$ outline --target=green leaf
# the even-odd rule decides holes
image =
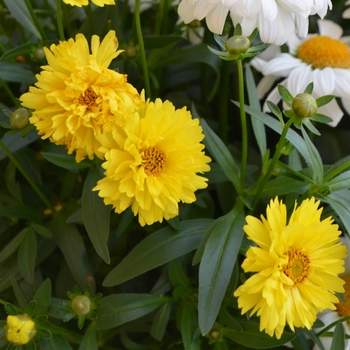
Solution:
[[[96,185],[97,181],[102,177],[98,167],[92,167],[90,170],[85,181],[83,190],[82,201],[82,217],[84,225],[88,233],[90,239],[98,255],[108,264],[110,263],[109,251],[107,243],[110,231],[110,215],[111,207],[104,204],[103,199],[99,196],[97,191],[91,191]]]
[[[54,164],[65,169],[67,169],[71,171],[78,171],[78,170],[91,167],[91,164],[87,161],[81,161],[80,163],[76,163],[75,158],[73,155],[56,154],[57,153],[42,152],[41,154],[45,159]]]
[[[344,350],[345,348],[345,336],[344,327],[342,323],[338,323],[338,324],[335,329],[334,332],[332,344],[330,350]]]
[[[139,318],[151,312],[161,306],[165,302],[164,298],[148,294],[133,294],[115,294],[105,297],[100,300],[102,307],[97,313],[96,324],[98,330],[105,329],[110,329]]]
[[[21,193],[21,189],[19,184],[16,180],[16,167],[13,162],[9,162],[7,166],[6,165],[5,176],[5,180],[6,186],[10,194],[15,198],[18,203],[23,205],[22,197]]]
[[[28,229],[27,227],[20,232],[3,248],[0,253],[0,262],[2,262],[12,255],[17,249],[20,245]]]
[[[309,158],[311,161],[311,166],[313,170],[314,174],[314,178],[317,179],[317,183],[322,183],[324,171],[323,170],[323,165],[321,157],[317,149],[310,139],[308,135],[305,131],[304,128],[301,128],[302,134],[306,144],[308,153],[309,153]]]
[[[270,110],[279,120],[282,125],[283,125],[283,118],[282,113],[278,106],[272,102],[268,100],[266,100],[266,103]],[[287,112],[289,111],[285,111],[283,112]],[[287,115],[288,117],[288,114]]]
[[[84,336],[78,350],[98,350],[97,336],[96,329],[96,325],[95,323],[91,323],[88,328],[85,332]]]
[[[169,270],[169,277],[171,282],[173,286],[181,286],[185,289],[189,289],[191,288],[191,284],[186,274],[183,270],[178,260],[176,258],[171,264],[171,266]]]
[[[308,128],[309,131],[318,136],[322,135],[320,133],[315,126],[311,123],[310,119],[306,118],[308,119],[303,120],[303,125]]]
[[[221,167],[227,177],[233,184],[237,191],[240,192],[241,186],[239,178],[240,174],[240,171],[230,152],[226,146],[223,142],[214,132],[205,121],[204,119],[201,119],[201,123],[205,136],[204,141],[203,141],[205,145],[211,154],[217,162]]]
[[[33,298],[33,300],[37,302],[37,307],[35,312],[34,317],[37,317],[46,314],[48,310],[50,304],[51,298],[51,282],[49,278],[47,278],[41,285],[36,292]]]
[[[198,322],[196,313],[194,308],[186,305],[181,308],[180,326],[184,349],[187,350],[200,350],[200,346],[198,334],[195,338],[195,333],[198,328]]]
[[[281,96],[284,102],[291,108],[292,108],[293,99],[294,99],[290,92],[284,86],[280,84],[278,84],[278,89],[279,93]]]
[[[37,81],[33,72],[25,68],[24,68],[19,64],[14,64],[6,62],[0,62],[0,77],[6,82],[24,83],[28,85],[32,85]]]
[[[103,283],[104,286],[111,286],[116,285],[135,277],[175,259],[197,248],[206,231],[213,221],[209,219],[197,219],[180,222],[180,231],[175,231],[169,227],[167,227],[155,232],[147,237],[131,250],[131,252],[108,274]]]
[[[35,232],[46,238],[53,238],[53,236],[50,230],[46,228],[47,227],[35,223],[31,223],[30,226]]]
[[[32,300],[26,307],[24,313],[31,317],[32,319],[33,317],[33,315],[36,310],[37,306],[37,302],[34,300]]]
[[[263,196],[272,198],[279,194],[279,196],[283,195],[299,191],[299,190],[303,192],[305,188],[309,186],[309,184],[289,177],[287,176],[280,176],[275,179],[267,183],[264,188],[263,192]]]
[[[246,347],[254,349],[268,349],[282,345],[292,340],[297,335],[285,332],[284,331],[280,339],[275,338],[270,336],[264,332],[260,332],[259,328],[259,324],[254,322],[250,322],[248,323],[240,323],[243,329],[242,331],[238,331],[226,328],[223,329],[225,336],[229,338],[235,342]]]
[[[200,265],[199,272],[199,292],[198,301],[199,323],[200,329],[203,335],[207,334],[211,329],[219,312],[227,287],[229,283],[243,237],[244,234],[243,227],[245,223],[245,218],[242,206],[239,202],[230,213],[216,220],[209,230],[211,233],[208,239]]]
[[[312,82],[308,84],[304,91],[304,93],[312,94],[314,86],[313,82]]]
[[[118,237],[122,235],[127,229],[131,223],[134,217],[134,215],[129,206],[121,215],[121,219],[118,225],[116,232],[116,236]]]
[[[245,67],[246,71],[246,83],[249,101],[250,106],[256,109],[260,110],[260,101],[258,97],[255,83],[253,75],[250,66],[246,65]],[[262,158],[265,154],[267,149],[266,140],[266,134],[264,124],[259,120],[255,118],[251,118],[253,130]]]
[[[35,208],[22,205],[8,205],[4,206],[0,206],[0,216],[4,216],[6,217],[23,219],[39,221],[44,218],[44,216],[43,212]]]
[[[326,95],[316,99],[316,101],[318,108],[319,108],[327,104],[332,101],[335,97],[334,95]]]
[[[62,335],[58,334],[52,334],[52,337],[48,339],[40,339],[40,350],[72,350],[72,348],[68,342]]]
[[[152,337],[161,342],[162,341],[165,334],[166,328],[170,318],[171,310],[171,304],[168,302],[166,303],[160,307],[155,316],[152,324],[150,333]]]
[[[34,280],[34,275],[35,265],[37,253],[37,241],[35,232],[31,229],[29,227],[19,247],[18,254],[18,265],[22,275],[28,283],[32,284]]]
[[[21,288],[18,284],[17,280],[11,275],[11,282],[14,293],[18,304],[20,308],[25,309],[28,303],[23,292]]]
[[[338,176],[337,176],[328,182],[323,185],[325,185],[329,187],[332,192],[350,188],[350,170],[348,170]]]

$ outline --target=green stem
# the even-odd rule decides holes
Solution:
[[[140,16],[140,0],[136,0],[135,5],[135,22],[138,40],[141,58],[141,60],[143,72],[145,84],[145,91],[146,97],[152,98],[151,97],[151,92],[149,74],[147,64],[146,54],[144,44],[141,25]]]
[[[14,105],[17,108],[21,107],[18,101],[5,81],[0,77],[0,85],[2,85],[5,90],[12,101]]]
[[[30,0],[25,0],[26,5],[32,18],[34,23],[40,34],[43,40],[47,40],[47,37],[45,32],[42,27],[40,22],[37,17],[30,2]]]
[[[241,122],[242,138],[242,146],[241,169],[241,183],[242,187],[244,187],[246,171],[247,160],[248,150],[248,137],[246,117],[245,109],[244,94],[244,84],[243,69],[242,60],[237,60],[239,91],[240,115]]]
[[[61,1],[63,0],[56,0],[56,7],[57,23],[59,35],[59,37],[61,41],[65,41],[65,37],[63,27],[62,9],[62,6]]]
[[[88,5],[89,6],[84,6],[85,13],[86,13],[89,25],[89,29],[90,35],[91,36],[94,34],[96,34],[95,29],[94,19],[91,7],[91,0]]]
[[[45,204],[45,205],[53,211],[54,211],[54,209],[52,205],[37,185],[31,178],[26,171],[22,166],[20,163],[7,147],[0,138],[0,148],[5,152],[8,157],[29,183],[33,189],[34,189],[37,194]]]
[[[258,189],[255,195],[254,194],[254,198],[252,206],[252,210],[254,210],[261,196],[266,184],[270,178],[271,174],[275,167],[277,161],[280,157],[281,156],[281,152],[284,146],[287,133],[289,129],[293,122],[293,118],[290,118],[286,124],[283,127],[282,133],[280,139],[277,144],[275,152],[269,164],[267,171],[262,176],[264,177],[258,179],[257,183],[258,185]]]
[[[49,331],[54,334],[58,334],[64,336],[68,341],[76,344],[80,344],[82,340],[82,335],[76,333],[71,331],[68,329],[52,323],[48,321],[48,322],[45,323],[45,329]]]
[[[348,161],[346,162],[335,169],[328,174],[324,177],[323,182],[326,182],[330,180],[337,175],[342,172],[346,169],[350,167],[350,161]]]

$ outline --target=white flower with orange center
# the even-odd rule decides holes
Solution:
[[[210,31],[217,34],[222,34],[227,15],[229,12],[234,25],[241,24],[243,35],[248,36],[252,33],[255,28],[259,29],[260,38],[263,42],[278,45],[283,45],[296,30],[299,37],[306,37],[308,30],[308,17],[317,13],[322,19],[325,15],[328,8],[332,6],[331,1],[327,0],[257,0],[253,1],[249,0],[182,0],[178,9],[179,16],[183,19],[185,23],[189,23],[195,19],[200,20],[206,18],[206,22]]]
[[[258,90],[261,94],[266,93],[267,88],[271,86],[271,82],[282,77],[286,78],[281,82],[290,92],[294,96],[303,91],[310,82],[314,83],[313,97],[317,98],[326,95],[334,95],[340,98],[343,106],[348,113],[350,113],[350,52],[349,47],[346,43],[348,40],[347,36],[342,38],[342,28],[333,22],[328,20],[318,20],[320,35],[309,35],[306,39],[302,40],[294,36],[288,41],[289,53],[281,53],[267,62],[263,58],[257,57],[252,60],[251,64],[265,76],[258,85]],[[332,118],[334,122],[328,123],[332,126],[336,126],[342,118],[343,113],[335,99],[326,105],[319,108],[318,112],[326,115]],[[276,104],[281,100],[277,87],[275,87],[266,98]]]
[[[128,116],[133,114],[136,109],[144,105],[138,92],[131,84],[127,83],[127,76],[108,68],[111,62],[122,51],[116,51],[118,47],[118,41],[114,31],[110,31],[100,44],[99,36],[93,35],[91,43],[91,54],[86,38],[81,34],[77,34],[75,40],[71,39],[61,42],[57,45],[51,45],[50,50],[44,47],[48,65],[41,68],[44,70],[36,76],[37,80],[36,87],[30,87],[28,93],[23,94],[20,98],[23,106],[34,110],[32,116],[29,120],[37,129],[43,140],[48,138],[57,145],[66,145],[69,154],[76,152],[76,161],[79,162],[87,156],[92,160],[95,154],[100,158],[104,157],[99,150],[101,144],[98,138],[101,134],[112,131],[115,125],[123,125]]]
[[[335,322],[344,317],[350,316],[350,257],[348,256],[345,260],[345,265],[344,263],[345,270],[344,274],[340,276],[345,282],[344,287],[345,291],[343,295],[345,302],[340,301],[336,305],[337,310],[331,310],[327,309],[318,315],[318,318],[324,323],[325,327]],[[324,336],[326,337],[319,337],[325,349],[330,349],[333,338]],[[350,240],[347,235],[340,238],[343,243],[347,248],[350,252]],[[344,329],[346,334],[350,336],[350,321],[343,322]],[[345,350],[350,350],[350,339],[345,339]],[[319,346],[315,344],[313,350],[320,350]],[[334,332],[335,326],[328,331],[330,332]],[[322,330],[318,328],[314,330],[317,332]]]

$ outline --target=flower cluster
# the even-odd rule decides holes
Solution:
[[[245,272],[254,273],[233,294],[238,297],[238,304],[243,314],[252,309],[251,313],[260,316],[260,330],[280,338],[287,323],[293,331],[296,326],[310,329],[315,321],[317,313],[326,309],[336,310],[334,303],[338,302],[335,292],[344,292],[343,286],[344,282],[338,275],[344,271],[343,260],[347,255],[345,246],[338,241],[341,233],[331,217],[321,220],[322,209],[318,209],[319,204],[313,197],[303,201],[299,207],[295,206],[294,210],[288,222],[286,206],[276,198],[268,205],[266,218],[261,215],[261,220],[251,216],[246,216],[247,224],[243,227],[249,239],[255,242],[257,246],[251,246],[248,250],[242,266]]]

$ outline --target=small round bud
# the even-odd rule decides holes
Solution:
[[[188,25],[190,26],[188,27],[197,28],[201,27],[201,22],[199,20],[195,19],[196,20],[192,20]]]
[[[244,36],[238,35],[237,36],[233,36],[228,39],[225,44],[225,46],[227,50],[230,54],[235,55],[244,54],[250,48],[250,44],[251,44],[248,38]]]
[[[313,96],[307,93],[300,93],[293,99],[292,106],[293,111],[301,118],[306,118],[310,117],[316,113],[317,109],[318,108],[317,103]]]
[[[35,324],[33,320],[29,316],[25,314],[21,314],[17,315],[9,315],[7,318],[7,323],[4,328],[5,335],[8,341],[13,344],[17,346],[26,344],[34,337],[36,333]]]
[[[29,122],[29,120],[28,120],[30,115],[28,110],[25,108],[19,108],[12,113],[10,117],[10,124],[13,129],[21,130],[27,126]]]
[[[132,46],[130,45],[125,48],[125,52],[126,56],[130,58],[134,58],[136,55],[137,51],[135,47],[136,46]]]
[[[215,329],[211,331],[210,334],[209,333],[211,339],[216,341],[216,340],[220,339],[221,335],[220,331]]]
[[[44,60],[44,59],[46,56],[44,50],[42,48],[38,48],[34,51],[33,55],[36,60],[40,61]]]
[[[74,313],[79,316],[84,316],[88,314],[91,310],[91,302],[89,297],[82,295],[78,295],[72,300],[72,304],[71,306]]]

